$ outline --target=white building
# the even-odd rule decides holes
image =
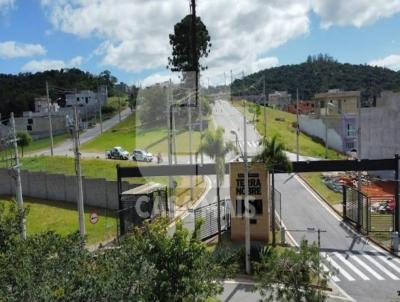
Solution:
[[[329,147],[341,152],[347,153],[352,150],[357,148],[357,125],[358,101],[360,97],[360,91],[342,91],[337,89],[333,89],[326,92],[316,94],[313,99],[314,105],[314,112],[307,115],[300,115],[299,120],[299,124],[300,130],[314,137],[317,137],[326,143]]]
[[[282,110],[287,110],[288,107],[291,103],[291,94],[290,94],[286,91],[275,91],[274,93],[270,93],[268,96],[268,105],[275,108]]]
[[[74,94],[67,94],[66,97],[66,102],[65,106],[68,107],[75,107],[73,106],[82,107],[86,107],[97,106],[99,105],[98,101],[98,97],[97,94],[90,90],[84,90]]]
[[[35,111],[36,112],[48,113],[48,108],[49,107],[47,97],[38,97],[34,99]],[[51,112],[57,112],[59,109],[60,108],[58,104],[56,103],[51,103]]]
[[[396,153],[400,154],[400,93],[397,93],[389,91],[383,91],[376,101],[376,107],[361,108],[361,154],[362,158],[374,159],[393,158]]]

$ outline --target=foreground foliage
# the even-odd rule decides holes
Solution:
[[[291,301],[295,302],[306,301],[310,302],[325,301],[327,297],[321,289],[326,287],[329,276],[329,273],[323,270],[320,262],[319,249],[315,243],[309,246],[306,240],[302,240],[299,250],[289,249],[278,250],[270,247],[265,249],[261,252],[260,259],[255,265],[257,284],[256,288],[260,293],[264,301]]]
[[[30,236],[25,240],[20,239],[18,227],[18,212],[14,206],[6,210],[0,206],[0,293],[0,301],[205,301],[221,292],[222,287],[218,279],[223,276],[224,268],[217,264],[216,259],[196,237],[196,232],[192,235],[178,223],[175,234],[170,237],[167,233],[167,224],[164,220],[153,224],[146,224],[140,229],[136,229],[132,235],[125,238],[118,247],[100,250],[93,254],[84,248],[84,242],[76,232],[65,237],[49,232]]]

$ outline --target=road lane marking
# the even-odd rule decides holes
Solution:
[[[399,280],[399,278],[392,273],[380,264],[374,259],[371,256],[367,255],[364,251],[363,256],[376,266],[378,268],[392,279],[395,280]]]
[[[400,273],[400,268],[398,267],[392,262],[385,257],[386,256],[381,255],[377,257],[380,259],[388,265],[397,272]]]
[[[327,255],[325,255],[326,258],[329,263],[338,270],[339,274],[343,275],[344,277],[350,281],[355,281],[355,279],[345,270],[338,265],[332,258]]]
[[[354,260],[366,270],[376,278],[379,280],[385,280],[385,279],[369,266],[358,257],[354,255],[349,256]]]
[[[336,252],[332,254],[334,254],[338,259],[339,259],[354,272],[359,276],[365,281],[371,280],[367,277],[367,276],[356,267],[348,260],[340,254],[337,252]]]
[[[337,276],[332,274],[331,277],[331,279],[335,282],[340,282],[340,280]],[[330,273],[330,271],[326,265],[324,264],[322,264],[322,267],[324,271]]]

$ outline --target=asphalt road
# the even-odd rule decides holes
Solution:
[[[337,274],[330,280],[356,301],[400,301],[398,294],[400,287],[400,260],[391,258],[390,254],[381,250],[375,245],[365,241],[350,230],[342,226],[340,218],[329,208],[295,175],[281,174],[276,176],[276,188],[281,192],[281,203],[283,223],[288,231],[287,238],[291,237],[297,244],[305,237],[309,242],[317,241],[317,232],[306,231],[309,228],[320,229],[324,231],[321,235],[321,258],[331,270]],[[214,118],[217,125],[225,128],[225,138],[234,141],[236,136],[230,134],[231,130],[235,130],[238,134],[240,146],[244,147],[243,134],[243,115],[228,102],[220,100],[216,102],[214,110]],[[235,287],[235,294],[231,292],[232,286],[226,286],[223,297],[225,301],[256,301],[254,294],[249,293],[245,286]],[[254,126],[248,123],[247,128],[247,144],[249,156],[255,154],[259,148],[257,144],[259,136]],[[295,154],[287,153],[291,160],[295,160]],[[300,157],[300,160],[312,160],[315,158]]]
[[[83,132],[80,136],[80,143],[82,144],[87,142],[93,139],[101,134],[101,131],[105,131],[111,128],[120,122],[118,113],[116,115],[109,119],[103,122],[102,129],[99,123]],[[68,139],[60,144],[54,147],[53,151],[55,155],[62,155],[73,156],[73,143],[72,139]],[[131,114],[131,111],[128,107],[121,112],[121,120],[123,120]],[[91,153],[87,152],[82,152],[82,157],[91,157],[104,156],[104,154]],[[50,155],[50,149],[42,150],[30,154],[33,155]]]

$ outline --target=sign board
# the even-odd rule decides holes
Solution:
[[[91,214],[90,212],[90,223],[92,224],[96,224],[98,222],[99,218],[97,213],[96,212],[92,212]]]
[[[262,163],[249,163],[249,175],[248,179],[250,218],[250,234],[251,240],[260,241],[268,241],[270,228],[269,221],[269,200],[270,190],[268,173],[264,164]],[[245,230],[245,222],[244,215],[245,211],[244,202],[245,185],[244,164],[243,162],[234,162],[230,164],[230,195],[232,203],[231,224],[231,239],[235,241],[244,240]]]

